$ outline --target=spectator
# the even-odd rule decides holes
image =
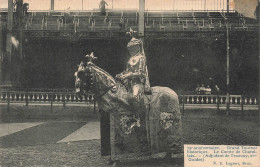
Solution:
[[[119,25],[120,26],[120,30],[124,29],[123,28],[124,21],[122,20],[124,20],[123,17],[121,17]]]
[[[102,0],[101,1],[99,5],[99,7],[101,11],[101,15],[106,15],[106,12],[105,5],[109,6],[108,5],[106,2],[107,1]]]
[[[198,83],[197,86],[195,90],[196,94],[200,94],[200,87]]]
[[[200,92],[200,94],[205,94],[205,88],[204,84],[201,84],[201,86],[199,90]]]
[[[58,29],[59,31],[62,27],[63,29],[63,18],[61,17],[59,17],[57,21],[58,25]]]
[[[120,30],[125,30],[126,26],[127,19],[123,17],[121,17],[119,25],[120,26]]]
[[[16,22],[17,26],[21,24],[23,15],[23,0],[17,0],[15,1],[16,9],[16,20],[17,18]]]
[[[23,6],[23,15],[26,16],[24,15],[28,16],[29,3],[24,3]]]
[[[95,20],[96,19],[92,18],[90,19],[91,29],[92,30],[96,29],[95,28]]]
[[[220,89],[219,89],[218,85],[215,85],[215,88],[216,94],[219,94]]]
[[[18,0],[15,0],[13,3],[14,10],[16,13],[17,9]]]
[[[127,18],[124,18],[124,28],[126,29],[127,28],[127,24],[128,22]]]
[[[19,16],[17,17],[22,16],[23,2],[23,0],[16,0],[15,2],[16,10],[16,14]]]
[[[208,85],[206,89],[205,87],[205,94],[209,94],[207,95],[211,94],[211,89],[209,85]]]

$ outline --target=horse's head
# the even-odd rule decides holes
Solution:
[[[92,61],[94,57],[92,55],[92,57],[87,55],[87,61],[85,62],[81,62],[78,68],[78,70],[75,74],[76,79],[75,84],[76,92],[80,94],[84,93],[91,92],[98,96],[102,96],[103,95],[108,91],[110,90],[115,91],[117,87],[116,86],[116,82],[114,78],[108,73],[102,69],[93,64]]]
[[[92,84],[93,86],[93,76],[92,78],[90,70],[86,65],[86,63],[82,62],[81,62],[78,68],[78,72],[77,70],[74,74],[75,78],[75,85],[76,93],[80,94],[84,94],[90,91],[91,87]]]

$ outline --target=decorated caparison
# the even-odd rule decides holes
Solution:
[[[150,87],[146,63],[146,59],[141,40],[132,37],[127,46],[131,55],[127,63],[126,70],[116,76],[116,80],[109,73],[95,65],[93,62],[96,58],[93,53],[86,55],[85,60],[81,62],[75,75],[76,79],[75,85],[76,91],[80,96],[90,92],[94,94],[101,116],[101,155],[111,155],[111,160],[117,160],[128,156],[135,157],[139,157],[143,155],[150,155],[165,152],[167,157],[173,154],[181,154],[183,151],[181,114],[180,112],[178,96],[171,88],[157,86]]]

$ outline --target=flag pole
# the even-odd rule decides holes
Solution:
[[[256,10],[258,11],[256,11],[257,15],[256,16],[258,20],[258,130],[260,135],[260,1],[260,0],[258,0],[258,5]],[[258,146],[260,146],[260,136],[259,137],[259,141]]]
[[[229,93],[230,89],[229,91],[230,79],[230,61],[229,48],[230,50],[229,41],[229,0],[227,0],[227,24],[226,22],[227,29],[226,36],[227,34],[227,39],[226,43],[227,43],[226,49],[227,55],[227,75],[226,73],[227,81],[226,85],[227,87],[227,96],[226,101],[227,107],[226,105],[227,115],[231,114],[230,113],[230,91]]]

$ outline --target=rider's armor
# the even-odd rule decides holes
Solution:
[[[125,80],[123,77],[123,82],[125,83],[128,90],[132,96],[138,100],[141,95],[145,92],[147,92],[150,88],[147,67],[146,62],[146,58],[143,49],[143,44],[141,40],[134,38],[133,37],[129,43],[128,43],[127,47],[131,56],[127,63],[126,70],[121,74],[119,75],[128,75],[128,78],[127,76]]]

